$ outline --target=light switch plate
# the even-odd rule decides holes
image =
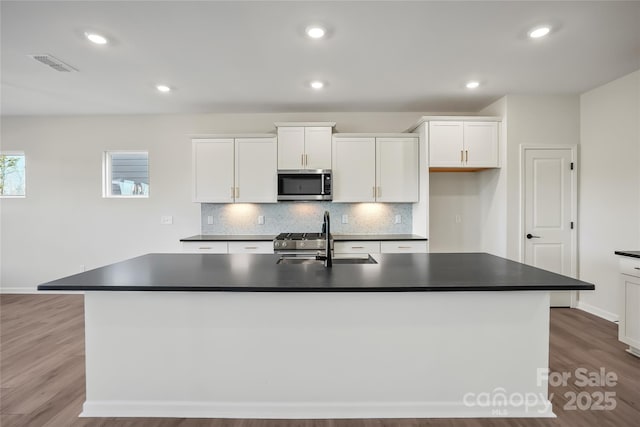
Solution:
[[[348,224],[348,216],[347,214],[343,214],[341,220],[342,224]]]
[[[163,215],[165,216],[161,216],[161,224],[166,225],[171,225],[173,222],[173,217],[168,215]]]
[[[258,223],[259,225],[263,225],[264,223],[264,215],[259,215],[258,218]]]
[[[397,214],[399,215],[395,215],[395,224],[400,224],[402,223],[402,219],[401,215]]]
[[[207,223],[208,225],[212,225],[214,221],[213,216],[207,216]]]

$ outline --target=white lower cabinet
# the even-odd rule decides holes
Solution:
[[[228,253],[233,254],[251,253],[260,254],[270,254],[274,253],[273,248],[273,241],[228,241]]]
[[[202,241],[198,242],[194,241],[189,241],[187,242],[182,242],[182,248],[183,252],[192,253],[230,254],[254,253],[259,254],[268,254],[273,253],[273,241]]]
[[[334,242],[334,253],[336,257],[344,257],[356,255],[376,254],[380,253],[380,241],[341,241],[339,242]]]
[[[620,267],[621,275],[619,333],[619,340],[629,345],[629,352],[640,357],[640,259],[621,258],[620,261]]]
[[[427,241],[383,241],[380,243],[381,247],[381,253],[428,253]]]
[[[182,248],[183,252],[192,253],[203,253],[224,254],[228,253],[228,246],[226,241],[211,241],[213,242],[205,241],[198,242],[196,241],[190,241],[188,242],[182,242]]]
[[[337,257],[343,257],[360,256],[368,254],[412,253],[424,253],[428,252],[428,241],[410,241],[346,241],[334,242],[334,255]]]

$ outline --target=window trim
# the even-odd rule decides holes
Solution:
[[[20,195],[8,195],[0,194],[0,199],[21,199],[26,198],[27,188],[27,165],[26,154],[24,151],[14,150],[0,150],[0,155],[9,156],[23,156],[24,160],[24,194]]]
[[[102,197],[110,199],[149,199],[151,191],[150,184],[147,194],[137,195],[115,195],[111,194],[112,176],[112,168],[111,166],[112,154],[145,154],[149,163],[150,157],[148,150],[105,150],[102,154]],[[148,162],[147,170],[150,182],[150,170]]]

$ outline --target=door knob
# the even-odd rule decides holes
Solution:
[[[540,238],[540,236],[536,236],[531,234],[532,233],[528,233],[526,236],[527,239],[538,238]]]

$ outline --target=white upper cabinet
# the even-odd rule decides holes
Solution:
[[[305,153],[305,165],[304,169],[331,169],[332,165],[331,150],[332,127],[304,127],[305,135],[304,141]]]
[[[270,137],[262,138],[223,138],[197,139],[192,141],[193,187],[193,202],[219,203],[249,202],[272,203],[277,201],[277,147],[275,138]]]
[[[278,136],[278,169],[331,169],[332,165],[331,147],[332,127],[336,124],[330,122],[326,123],[317,123],[322,126],[315,126],[300,124],[300,126],[293,126],[289,123],[276,123]]]
[[[335,137],[333,143],[333,202],[416,202],[418,198],[418,139],[414,137],[386,137],[382,138],[368,137]]]
[[[418,164],[419,160],[418,151],[418,139],[413,137],[404,138],[376,138],[376,202],[418,202]]]
[[[333,143],[333,167],[332,171],[333,189],[333,202],[374,202],[376,194],[376,159],[375,138],[339,138],[335,137]]]
[[[494,168],[499,166],[498,122],[468,121],[429,121],[429,167],[472,168]]]
[[[193,140],[192,145],[193,200],[195,202],[227,203],[234,202],[234,138],[228,138],[224,139],[211,139]]]
[[[278,127],[278,169],[304,169],[304,153],[305,131],[305,127]]]
[[[235,202],[272,203],[277,202],[277,146],[274,138],[239,138],[235,140],[236,153],[235,158],[235,181],[236,187]]]

